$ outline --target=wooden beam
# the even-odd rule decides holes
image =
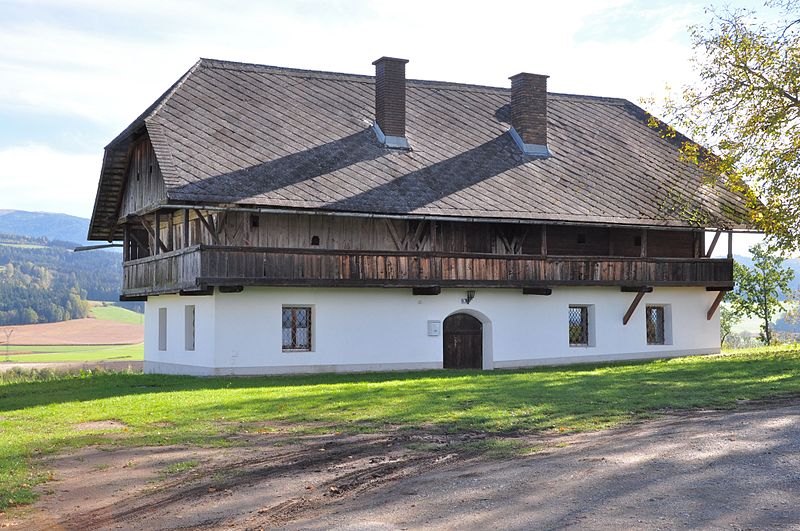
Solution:
[[[123,227],[123,261],[126,262],[130,260],[130,245],[129,228],[126,223]]]
[[[231,286],[219,286],[218,288],[221,294],[222,293],[239,293],[243,292],[244,288],[242,285],[233,285]]]
[[[721,231],[716,231],[716,232],[707,252],[705,256],[706,258],[710,258],[711,257],[717,243],[721,234]]]
[[[179,293],[180,296],[208,296],[214,294],[214,287],[207,287],[202,289],[192,290],[181,290]]]
[[[542,224],[541,227],[541,256],[547,256],[547,225]]]
[[[416,296],[430,296],[439,295],[441,292],[441,286],[429,286],[425,287],[412,287],[412,294]]]
[[[720,291],[709,309],[707,313],[707,320],[711,320],[713,316],[723,299],[726,293],[725,291]]]
[[[148,300],[148,296],[132,296],[120,295],[119,297],[119,301],[122,302],[139,302],[146,301]]]
[[[156,241],[156,236],[152,226],[149,223],[143,216],[140,220],[142,225],[149,234],[151,236],[155,239],[153,240]],[[160,249],[167,253],[167,250],[163,243],[164,242],[158,242],[160,245]],[[153,254],[159,254],[154,251]],[[149,244],[147,247],[149,248]],[[137,241],[138,243],[138,238]]]
[[[623,318],[623,325],[627,325],[627,324],[635,311],[637,307],[647,291],[643,290],[639,290]]]
[[[156,254],[159,254],[162,245],[160,237],[160,214],[157,210],[154,215],[155,215],[155,229],[154,233],[155,241]],[[164,250],[166,253],[166,248]]]
[[[393,221],[387,218],[385,220],[387,227],[394,242],[396,246],[399,251],[405,250],[403,245],[404,243],[400,238]]]
[[[167,246],[170,251],[175,250],[174,239],[174,213],[170,211],[169,215],[168,226],[168,236],[167,240],[168,242]]]
[[[190,231],[189,216],[189,209],[183,209],[183,246],[184,248],[189,246]]]
[[[213,217],[210,223],[205,217],[204,217],[202,213],[199,209],[194,209],[197,215],[201,222],[210,233],[214,242],[218,245],[220,244],[219,239],[212,225],[213,221]]]
[[[732,239],[733,233],[732,231],[728,231],[728,241],[727,258],[732,260],[733,256],[733,244]]]
[[[523,295],[535,295],[548,296],[552,294],[552,288],[544,287],[523,287],[522,291]]]
[[[731,291],[735,288],[732,286],[707,286],[705,291]]]
[[[640,292],[650,293],[653,291],[653,287],[649,286],[621,286],[621,292],[637,293]]]
[[[642,229],[641,239],[641,243],[640,256],[643,257],[647,257],[648,253],[648,229]]]

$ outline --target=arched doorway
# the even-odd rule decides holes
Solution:
[[[443,367],[447,369],[483,369],[483,326],[480,320],[465,313],[457,313],[445,318],[443,325]]]

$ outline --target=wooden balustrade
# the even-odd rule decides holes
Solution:
[[[123,296],[135,297],[153,294],[200,291],[212,286],[257,285],[269,286],[366,287],[412,287],[416,286],[469,287],[589,286],[594,285],[627,286],[733,286],[732,261],[727,259],[689,258],[591,257],[514,255],[460,254],[432,252],[346,251],[339,250],[239,247],[198,245],[125,263]]]

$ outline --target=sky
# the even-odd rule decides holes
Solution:
[[[341,0],[319,1],[89,0],[0,0],[0,208],[61,212],[90,218],[105,146],[201,57],[321,70],[374,74],[373,60],[383,55],[408,58],[408,77],[509,87],[508,77],[522,71],[547,74],[549,91],[626,98],[638,104],[643,98],[662,99],[668,87],[677,88],[693,80],[688,25],[707,22],[706,3],[682,0],[468,1],[427,0],[379,1]],[[754,237],[734,237],[735,252],[743,253]],[[728,5],[754,7],[759,3],[741,1]]]

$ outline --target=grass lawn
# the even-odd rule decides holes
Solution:
[[[224,377],[204,378],[115,373],[53,377],[45,381],[0,381],[0,508],[34,500],[32,486],[44,477],[30,458],[66,449],[97,443],[134,445],[183,443],[205,445],[234,444],[226,438],[235,433],[273,428],[263,422],[283,422],[287,429],[323,429],[327,431],[369,430],[389,427],[427,427],[449,431],[475,430],[498,434],[534,430],[579,431],[609,427],[668,408],[730,407],[738,401],[800,394],[800,346],[788,348],[744,351],[727,355],[632,363],[600,364],[484,372],[474,371],[427,371],[423,372],[238,378]],[[77,423],[113,419],[127,426],[113,432],[76,430]]]
[[[114,321],[132,324],[143,325],[144,315],[118,306],[107,305],[103,305],[103,303],[96,303],[91,309],[91,315],[98,319]]]
[[[57,345],[49,346],[19,346],[11,345],[8,350],[10,354],[9,358],[16,362],[76,362],[85,361],[89,362],[98,361],[131,361],[143,359],[143,343],[128,345],[119,345],[61,346]],[[6,346],[0,346],[0,362],[6,361]]]

